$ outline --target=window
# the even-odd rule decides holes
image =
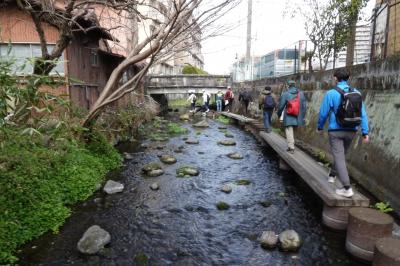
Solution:
[[[0,58],[13,58],[16,62],[14,70],[19,74],[23,75],[32,73],[33,67],[31,63],[29,63],[27,59],[32,59],[30,58],[41,56],[41,49],[40,44],[16,44],[0,43]],[[55,68],[50,72],[53,74],[58,73],[63,76],[64,72],[64,67],[63,56],[61,56],[59,61]],[[52,44],[48,45],[48,50],[51,51],[55,45]]]
[[[278,53],[278,58],[281,59],[286,59],[284,60],[289,59],[287,60],[291,59],[295,59],[297,55],[298,58],[298,50],[292,49],[283,49],[285,50],[280,50]]]
[[[98,66],[98,55],[97,51],[93,50],[91,50],[90,55],[90,62],[91,66]]]

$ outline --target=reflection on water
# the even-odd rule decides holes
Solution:
[[[358,265],[346,255],[344,248],[344,234],[331,232],[322,227],[320,218],[321,214],[320,200],[304,185],[294,173],[283,173],[278,170],[277,157],[265,147],[261,147],[251,135],[233,126],[228,126],[228,131],[233,134],[237,145],[233,147],[218,146],[216,142],[224,138],[224,133],[218,130],[219,124],[209,119],[210,128],[201,130],[192,128],[189,122],[186,126],[191,130],[189,137],[200,139],[200,144],[191,146],[183,143],[182,136],[171,139],[167,142],[150,145],[148,149],[138,149],[139,145],[120,147],[123,152],[134,151],[134,159],[125,162],[125,166],[121,171],[110,174],[110,178],[118,180],[126,185],[123,193],[108,196],[99,191],[86,202],[76,206],[72,215],[58,235],[48,234],[26,246],[20,256],[21,265],[136,265],[139,261],[134,257],[145,254],[148,258],[148,265]],[[294,229],[300,234],[304,242],[298,253],[284,253],[277,250],[267,251],[261,248],[257,240],[262,231],[269,230],[280,232],[286,229]],[[86,229],[93,224],[99,225],[110,233],[112,237],[111,243],[100,255],[88,256],[79,254],[75,245]],[[178,161],[176,165],[164,165],[165,175],[155,178],[144,178],[141,174],[141,167],[148,162],[159,161],[157,156],[166,153],[174,154]],[[197,165],[202,173],[198,176],[189,178],[177,178],[175,172],[180,165]],[[221,200],[230,204],[231,208],[226,211],[217,211],[215,204]],[[243,160],[232,160],[225,155],[236,150],[244,156]],[[232,184],[233,191],[229,194],[220,193],[220,187],[225,184]],[[252,183],[247,186],[236,186],[233,181],[246,178]],[[160,185],[160,191],[151,191],[148,185],[157,181]],[[268,200],[273,204],[267,208],[263,207],[259,202]],[[173,153],[180,145],[184,145],[183,153]]]

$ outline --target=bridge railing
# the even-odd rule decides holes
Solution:
[[[150,93],[185,93],[189,90],[194,90],[199,93],[203,88],[212,92],[210,93],[215,93],[219,90],[223,90],[232,85],[232,77],[229,75],[148,75],[146,82],[146,90]]]

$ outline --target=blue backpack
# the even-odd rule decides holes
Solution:
[[[267,95],[266,94],[264,101],[264,109],[267,110],[274,109],[276,106],[276,104],[271,94]]]

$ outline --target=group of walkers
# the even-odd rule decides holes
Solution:
[[[330,147],[333,159],[333,163],[328,178],[328,182],[334,183],[337,175],[344,187],[340,189],[336,189],[336,194],[346,197],[352,197],[354,194],[350,185],[350,181],[345,158],[347,152],[360,127],[363,138],[363,142],[369,142],[369,133],[368,118],[361,94],[358,90],[349,86],[348,81],[350,76],[348,71],[344,69],[337,69],[334,74],[336,86],[328,91],[325,95],[320,107],[319,115],[317,123],[317,133],[323,132],[326,123],[328,120],[328,135]],[[271,87],[266,87],[259,99],[259,107],[263,109],[264,125],[267,133],[271,132],[271,118],[274,110],[277,110],[277,115],[285,128],[285,133],[288,147],[287,151],[292,154],[295,154],[295,147],[294,132],[297,127],[305,125],[305,117],[307,108],[305,95],[300,89],[296,88],[296,83],[293,81],[287,81],[288,89],[281,95],[278,106],[272,92]]]
[[[190,101],[191,107],[190,112],[193,113],[202,112],[204,116],[205,115],[210,111],[209,107],[211,98],[211,94],[204,89],[202,91],[202,105],[196,105],[197,101],[197,97],[194,90],[189,91],[189,96],[187,100],[189,103]],[[218,91],[216,95],[216,102],[217,112],[221,112],[224,110],[228,112],[229,112],[232,106],[234,98],[234,95],[232,91],[231,87],[228,87],[226,92],[224,94],[222,91]]]
[[[342,189],[336,189],[336,194],[346,197],[352,197],[354,193],[350,185],[350,181],[345,159],[346,154],[360,127],[364,143],[369,141],[369,133],[368,118],[361,94],[358,90],[349,86],[348,81],[350,76],[348,71],[344,69],[337,69],[334,74],[336,86],[326,92],[320,107],[316,131],[319,133],[323,132],[326,123],[328,120],[328,138],[333,159],[333,163],[328,178],[328,182],[334,183],[337,176],[343,185]],[[284,125],[287,144],[287,152],[291,154],[295,154],[295,141],[294,134],[297,128],[306,124],[305,121],[307,106],[306,98],[303,92],[297,87],[295,81],[289,80],[287,83],[287,90],[283,92],[278,102],[273,94],[271,87],[267,87],[262,91],[258,101],[259,108],[263,110],[263,116],[265,131],[270,134],[271,130],[271,120],[275,110],[279,119]],[[230,86],[226,93],[218,92],[216,97],[217,105],[217,111],[221,111],[224,104],[228,112],[232,106],[234,96]],[[246,113],[251,99],[250,93],[243,89],[239,95],[239,100],[244,105]],[[204,95],[208,93],[203,91],[203,110],[209,111],[208,100]],[[195,102],[196,96],[192,93],[188,100],[192,102],[192,110],[194,111],[196,107]]]

